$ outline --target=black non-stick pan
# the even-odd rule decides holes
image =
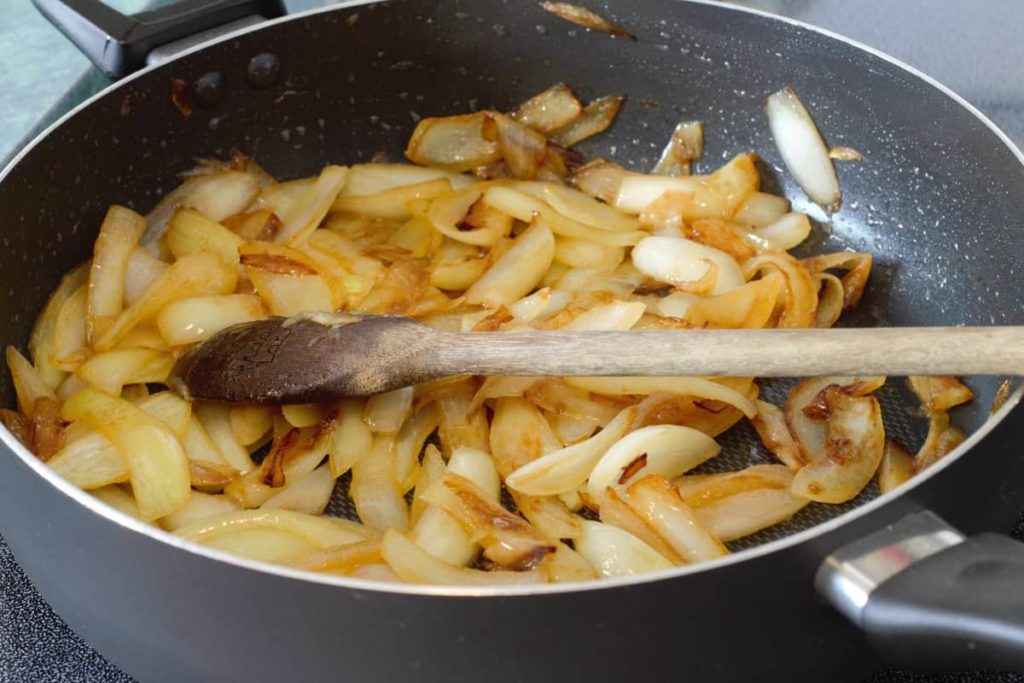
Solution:
[[[630,99],[614,127],[582,150],[647,170],[678,120],[699,119],[706,123],[706,168],[741,150],[761,153],[765,184],[781,188],[799,210],[815,211],[783,170],[762,111],[765,96],[785,85],[796,87],[831,143],[855,147],[866,159],[839,166],[845,205],[816,231],[812,250],[843,248],[871,251],[877,265],[856,325],[1022,324],[1024,157],[973,108],[938,84],[883,55],[808,26],[712,3],[656,0],[606,3],[595,8],[634,32],[635,43],[566,24],[527,0],[404,0],[314,11],[246,28],[129,77],[74,110],[33,143],[0,176],[0,310],[6,343],[24,344],[32,321],[61,275],[88,255],[106,205],[116,201],[146,212],[196,160],[243,151],[281,179],[312,174],[327,163],[355,163],[384,154],[396,160],[417,117],[510,106],[561,80],[586,97],[623,93]],[[785,527],[720,561],[631,579],[509,590],[399,586],[307,574],[238,559],[189,544],[127,518],[59,479],[4,431],[0,463],[0,530],[40,592],[82,637],[126,671],[146,681],[289,680],[855,680],[878,665],[877,653],[925,667],[1024,669],[1024,551],[1013,541],[980,532],[1008,530],[1024,498],[1020,386],[994,415],[989,412],[1000,377],[968,380],[978,398],[955,417],[972,435],[955,453],[896,491],[880,498],[870,491],[846,507],[811,506]],[[38,1],[111,72],[133,68],[162,43],[182,39],[180,7],[137,26],[84,0]],[[923,427],[893,379],[884,401],[888,432],[914,446]],[[237,2],[187,3],[188,31],[205,27],[211,9],[221,24],[279,7]],[[764,457],[747,434],[735,433],[722,463],[735,468]],[[87,28],[100,17],[104,31]]]

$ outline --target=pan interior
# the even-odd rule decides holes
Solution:
[[[982,120],[942,90],[892,62],[825,34],[751,13],[709,4],[639,0],[604,12],[637,35],[635,43],[566,24],[533,4],[484,0],[405,0],[308,15],[238,36],[147,73],[95,100],[36,145],[0,183],[1,272],[0,315],[9,322],[7,339],[24,345],[33,320],[61,275],[88,255],[106,205],[116,201],[146,212],[198,158],[225,157],[237,149],[253,157],[279,179],[308,176],[327,163],[355,163],[385,156],[398,161],[416,119],[486,108],[504,110],[557,82],[567,82],[583,99],[622,93],[629,99],[613,129],[580,147],[587,158],[602,156],[637,170],[649,170],[678,121],[698,119],[705,123],[706,150],[695,172],[707,172],[741,151],[759,152],[764,187],[784,194],[819,222],[800,255],[846,249],[872,252],[876,262],[865,299],[844,325],[1022,324],[1024,316],[1015,296],[1021,250],[1007,218],[1024,215],[1024,170],[1017,156]],[[790,84],[810,108],[828,143],[856,148],[865,160],[837,164],[845,202],[831,217],[810,204],[783,168],[762,112],[765,96]],[[928,424],[902,379],[892,378],[880,392],[887,434],[913,449],[921,444]],[[210,108],[195,107],[187,119],[170,103],[170,79],[193,81],[215,69],[227,75],[224,101]],[[741,424],[720,438],[724,452],[701,471],[726,471],[772,460],[748,425]],[[811,504],[789,522],[742,540],[734,548],[760,544],[811,527],[876,497],[875,485],[844,506]],[[970,432],[984,424],[1001,378],[969,378],[977,400],[955,412],[955,422]],[[246,83],[248,57],[270,50],[280,58],[283,75],[271,88],[254,89]],[[761,382],[763,398],[780,405],[791,382]],[[329,509],[334,515],[354,515],[342,480]],[[12,387],[4,380],[0,400],[13,404]],[[66,161],[68,150],[85,150],[71,168]]]

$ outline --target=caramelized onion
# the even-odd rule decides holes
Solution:
[[[608,20],[592,11],[579,5],[563,2],[554,2],[546,0],[540,3],[543,9],[565,20],[583,27],[616,36],[624,37],[635,40],[634,36],[625,28]]]

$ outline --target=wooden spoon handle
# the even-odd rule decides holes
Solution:
[[[786,377],[859,374],[881,375],[1024,375],[1024,327],[1007,327],[708,330],[601,332],[546,331],[448,335],[436,354],[437,370],[446,374],[598,376],[633,375],[660,376],[737,376]]]

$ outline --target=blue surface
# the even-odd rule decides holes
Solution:
[[[1024,23],[1024,1],[1018,0],[798,0],[748,0],[737,3],[774,11],[836,31],[901,58],[949,86],[987,114],[1020,145],[1024,143],[1024,44],[1019,35]],[[61,36],[36,15],[28,0],[0,0],[0,159],[8,157],[32,130],[103,86],[104,80]],[[4,545],[0,541],[0,681],[130,681],[76,638],[34,591]],[[880,671],[871,681],[1023,681],[1024,677],[968,674],[937,678]],[[122,11],[136,11],[146,4],[143,0],[107,0]],[[292,11],[332,3],[323,0],[292,0],[287,3]]]

